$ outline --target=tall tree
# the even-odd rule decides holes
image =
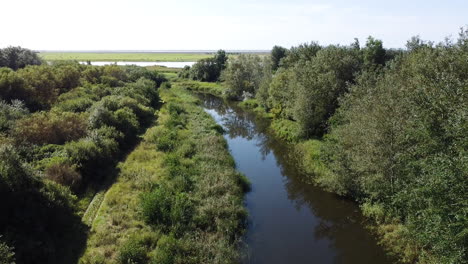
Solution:
[[[280,64],[281,59],[285,57],[287,54],[287,49],[283,47],[275,45],[272,50],[271,53],[272,70],[275,71],[277,70]]]
[[[8,67],[14,70],[25,67],[28,65],[40,65],[42,62],[38,56],[36,52],[26,49],[19,47],[15,47],[11,46],[4,49],[0,49],[0,67]]]

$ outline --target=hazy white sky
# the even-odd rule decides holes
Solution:
[[[442,41],[447,35],[456,38],[460,27],[468,25],[468,0],[449,0],[443,1],[425,0],[394,0],[390,1],[368,0],[331,0],[327,1],[309,0],[264,0],[258,1],[236,0],[227,1],[217,0],[29,0],[0,0],[0,48],[11,45],[40,50],[149,50],[232,49],[269,49],[276,44],[288,47],[306,42],[317,41],[322,44],[350,44],[356,36],[364,43],[366,37],[370,35],[383,40],[386,47],[402,47],[411,36],[418,35],[427,40]]]

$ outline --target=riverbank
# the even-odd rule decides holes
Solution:
[[[323,139],[317,138],[304,140],[299,137],[299,128],[296,122],[279,118],[275,118],[274,114],[269,112],[264,108],[260,106],[256,99],[250,99],[237,104],[243,109],[253,112],[257,115],[262,117],[271,119],[269,129],[274,135],[290,144],[292,152],[299,157],[301,157],[301,168],[308,177],[303,179],[303,183],[313,184],[322,187],[333,181],[333,177],[338,177],[330,171],[322,160],[322,151]],[[367,228],[373,232],[378,238],[379,244],[383,245],[389,255],[393,256],[404,263],[414,263],[418,262],[418,258],[421,254],[426,256],[427,263],[435,263],[430,256],[430,252],[426,252],[411,240],[406,237],[409,228],[396,219],[388,216],[380,206],[364,202],[357,201],[360,207],[362,214],[368,218],[365,224]],[[200,82],[197,84],[191,84],[186,88],[194,91],[206,93],[226,99],[226,92],[227,88],[221,83],[216,85],[223,88],[213,88]]]
[[[159,112],[157,124],[146,132],[141,143],[119,166],[120,172],[116,182],[103,196],[103,201],[92,224],[86,251],[79,262],[83,263],[110,262],[131,263],[151,260],[156,263],[235,263],[239,258],[240,253],[237,246],[244,231],[246,212],[243,206],[243,196],[248,187],[248,183],[243,176],[236,171],[219,126],[197,104],[197,99],[175,84],[170,90],[162,88],[160,94],[165,104]]]

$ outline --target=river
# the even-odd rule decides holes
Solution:
[[[286,263],[315,263],[380,264],[393,263],[367,229],[363,227],[364,219],[355,203],[324,191],[317,187],[304,183],[302,179],[306,177],[298,168],[299,161],[289,145],[277,139],[267,132],[268,120],[263,119],[232,104],[210,95],[199,95],[205,109],[226,131],[225,136],[238,170],[246,175],[251,183],[251,191],[246,194],[245,202],[249,213],[248,228],[245,237],[246,251],[243,263],[267,264]]]

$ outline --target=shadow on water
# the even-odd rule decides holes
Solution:
[[[248,177],[252,184],[252,191],[246,195],[246,203],[249,213],[249,226],[245,239],[248,249],[243,263],[389,263],[393,262],[384,252],[375,239],[363,226],[364,220],[356,204],[303,182],[305,175],[299,169],[299,159],[289,145],[275,138],[267,132],[269,121],[241,109],[234,104],[210,95],[199,95],[205,109],[227,132],[225,136],[238,169]]]

